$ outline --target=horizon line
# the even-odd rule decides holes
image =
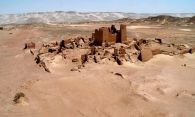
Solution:
[[[25,12],[21,13],[23,12],[19,13],[0,13],[0,15],[13,15],[26,14],[41,13],[46,13],[59,12],[63,12],[68,13],[68,12],[83,13],[125,13],[140,14],[195,14],[195,12],[176,12],[178,13],[170,12],[160,12],[162,13],[156,12],[157,13],[151,12],[133,12],[119,11],[75,11],[67,10],[69,11],[64,11],[58,10],[60,11],[56,10],[58,11],[39,11]]]

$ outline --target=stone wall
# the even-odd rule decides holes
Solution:
[[[121,24],[120,27],[120,40],[119,38],[120,42],[121,43],[127,41],[127,32],[126,25]]]
[[[120,30],[116,30],[118,31],[116,33],[112,33],[111,28],[105,27],[100,28],[99,30],[97,29],[96,28],[95,33],[92,34],[92,38],[96,39],[95,40],[94,44],[100,46],[103,44],[101,43],[108,42],[116,42],[114,43],[118,42],[121,43],[125,41],[127,41],[127,34],[126,25],[121,25]]]

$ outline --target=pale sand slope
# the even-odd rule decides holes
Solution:
[[[95,116],[104,117],[195,117],[195,54],[187,54],[184,56],[177,56],[173,57],[164,55],[158,55],[146,63],[141,63],[131,64],[127,63],[123,66],[119,66],[115,64],[88,64],[79,72],[70,72],[70,66],[62,66],[63,64],[56,65],[59,70],[55,71],[50,74],[45,72],[43,69],[38,67],[33,61],[34,57],[21,49],[26,39],[30,39],[33,41],[40,41],[38,37],[43,36],[37,31],[23,31],[15,30],[12,35],[7,34],[10,32],[0,32],[1,35],[0,39],[1,43],[0,56],[0,104],[0,117],[79,117],[97,117]],[[20,91],[25,93],[28,99],[27,103],[24,105],[14,105],[12,101],[15,94]],[[116,73],[122,73],[124,78],[113,74]],[[182,66],[186,63],[186,67]]]
[[[29,99],[28,106],[13,106],[12,111],[7,115],[12,116],[22,116],[55,117],[72,116],[70,117],[89,116],[99,116],[104,117],[108,116],[115,117],[126,117],[130,116],[139,117],[149,117],[153,116],[158,117],[191,117],[195,116],[194,108],[195,110],[195,71],[195,54],[192,55],[188,54],[183,57],[173,57],[162,55],[155,56],[153,59],[146,63],[131,64],[127,64],[123,66],[112,65],[89,64],[79,72],[75,72],[63,71],[60,77],[51,79],[41,80],[37,82],[24,91]],[[119,73],[123,74],[124,78],[115,75],[112,73]],[[181,66],[186,63],[187,67]]]

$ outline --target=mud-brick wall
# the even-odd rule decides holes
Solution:
[[[126,25],[121,24],[120,27],[120,39],[121,41],[119,42],[123,42],[127,41],[127,32]]]
[[[110,31],[109,34],[108,40],[105,41],[110,42],[116,42],[116,39],[117,35],[116,34],[112,34]]]
[[[101,37],[100,32],[97,28],[95,31],[94,38],[95,36],[95,45],[101,45],[102,41],[103,41]]]

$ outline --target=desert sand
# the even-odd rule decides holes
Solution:
[[[28,50],[23,50],[24,43],[31,41],[36,42],[36,49],[44,43],[52,41],[59,41],[63,39],[67,39],[72,37],[81,36],[90,37],[95,28],[105,24],[96,24],[95,26],[91,25],[72,25],[68,26],[48,25],[32,25],[16,26],[13,28],[0,31],[0,106],[0,117],[195,117],[195,54],[188,54],[174,56],[164,55],[162,54],[156,55],[150,60],[146,62],[139,62],[133,63],[127,62],[120,66],[115,63],[102,64],[94,63],[86,63],[84,67],[78,71],[69,71],[75,65],[61,63],[62,59],[60,56],[55,59],[51,65],[52,70],[51,74],[46,72],[35,63],[33,54],[32,56]],[[190,27],[189,26],[190,31],[182,30],[182,27],[171,27],[151,28],[145,26],[133,27],[128,29],[128,36],[129,40],[135,37],[138,38],[162,38],[164,42],[170,42],[186,44],[193,46],[195,45],[195,29]],[[18,104],[14,104],[13,100],[15,95],[18,92],[23,92],[27,98]],[[74,55],[76,51],[72,53]]]

